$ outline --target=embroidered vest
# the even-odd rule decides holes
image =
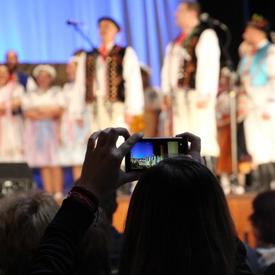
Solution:
[[[106,58],[107,68],[106,74],[107,84],[107,91],[106,96],[108,100],[112,102],[121,101],[123,102],[125,99],[125,92],[123,74],[123,60],[126,50],[126,48],[115,45],[109,53]],[[97,59],[100,55],[98,49],[94,49],[93,51],[87,53],[86,64],[86,102],[93,102],[95,99],[94,83],[96,75],[96,63]]]
[[[180,69],[178,81],[178,86],[181,87],[189,89],[194,89],[195,87],[195,79],[197,67],[197,59],[195,50],[198,43],[200,37],[202,33],[206,28],[202,26],[198,26],[181,44],[181,47],[184,49],[185,53],[184,60],[183,64]]]
[[[267,56],[268,50],[271,45],[271,43],[267,43],[266,45],[258,50],[253,58],[253,59],[250,69],[249,67],[249,73],[251,81],[250,84],[253,86],[263,86],[267,84],[269,79],[268,78],[267,58]]]

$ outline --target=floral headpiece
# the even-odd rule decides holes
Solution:
[[[248,26],[254,27],[268,34],[270,31],[270,26],[268,21],[261,15],[257,14],[253,14],[251,19],[248,23]]]

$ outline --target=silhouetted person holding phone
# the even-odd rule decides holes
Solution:
[[[252,274],[244,262],[245,252],[242,245],[237,239],[224,194],[215,177],[205,166],[200,163],[200,138],[188,133],[180,135],[186,143],[190,144],[185,156],[167,159],[142,173],[121,171],[120,167],[123,159],[142,135],[137,133],[131,136],[125,128],[110,128],[93,133],[89,140],[81,177],[78,185],[74,186],[51,225],[47,229],[37,257],[30,274],[68,274],[75,266],[75,247],[81,240],[83,234],[96,219],[98,208],[98,203],[108,197],[116,188],[125,183],[140,178],[131,200],[126,225],[125,237],[119,274],[133,275],[138,274],[186,274],[239,275]],[[119,136],[123,136],[126,141],[117,148],[116,143]]]

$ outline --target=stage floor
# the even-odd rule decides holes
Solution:
[[[227,198],[228,203],[231,213],[234,222],[236,227],[237,232],[241,240],[245,241],[247,243],[252,247],[255,247],[255,239],[253,235],[252,228],[249,221],[249,218],[252,213],[252,201],[256,194],[247,194],[245,195],[229,195]],[[116,227],[118,231],[123,232],[130,198],[129,196],[125,196],[121,197],[118,197],[118,207],[116,212],[114,215],[113,223],[115,227]]]

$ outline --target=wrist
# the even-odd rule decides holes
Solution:
[[[100,192],[96,191],[98,190],[93,190],[96,188],[91,187],[91,186],[90,182],[85,181],[81,179],[80,179],[76,181],[75,187],[78,187],[82,189],[82,190],[86,190],[86,192],[90,193],[88,194],[92,194],[97,201],[98,202],[102,201],[101,200],[101,197]]]
[[[78,185],[79,186],[74,186],[69,193],[67,197],[79,202],[87,207],[90,211],[94,213],[97,212],[99,203],[98,198],[90,191],[83,187]]]

